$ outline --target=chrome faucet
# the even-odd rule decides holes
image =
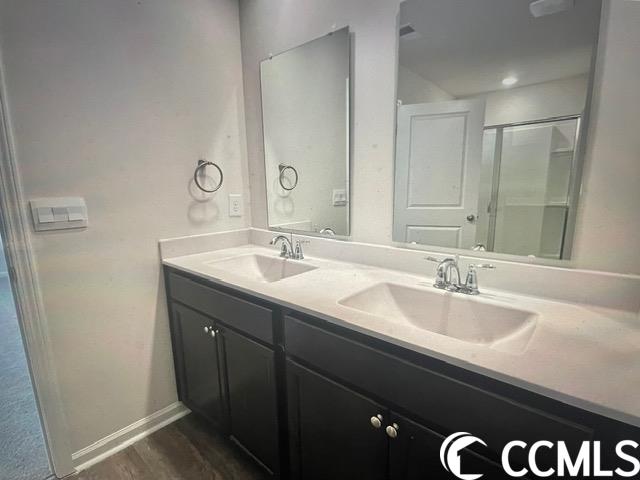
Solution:
[[[294,250],[293,243],[293,238],[292,234],[290,239],[283,235],[280,234],[272,238],[269,245],[276,245],[278,241],[282,241],[282,244],[280,252],[280,257],[288,259],[300,260],[304,260],[304,255],[302,247],[302,243],[310,243],[307,241],[296,240],[296,245]]]
[[[495,269],[495,266],[491,264],[470,264],[465,282],[462,284],[458,262],[459,258],[456,254],[456,258],[446,258],[442,260],[429,256],[426,260],[437,263],[436,278],[434,287],[448,291],[461,293],[471,295],[478,295],[480,292],[478,288],[477,269]]]
[[[334,236],[336,235],[335,231],[331,228],[329,227],[325,227],[319,231],[320,234],[330,236]]]
[[[292,241],[284,235],[278,235],[274,237],[270,240],[270,245],[277,245],[277,241],[282,241],[282,244],[280,253],[280,257],[285,258],[291,258],[294,251],[293,248]]]

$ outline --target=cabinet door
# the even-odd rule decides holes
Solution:
[[[388,441],[384,431],[385,408],[349,389],[300,366],[289,360],[287,364],[287,379],[292,480],[381,480],[387,478],[388,455]],[[380,415],[382,418],[380,428],[373,425],[371,419]]]
[[[230,427],[232,437],[269,469],[273,472],[279,471],[278,424],[275,373],[275,356],[272,350],[230,330],[222,330],[225,346],[229,397]]]
[[[221,357],[218,346],[218,341],[215,335],[215,325],[213,320],[185,307],[174,304],[173,309],[174,321],[177,327],[174,331],[175,352],[181,357],[181,368],[176,372],[181,392],[181,400],[193,411],[202,416],[220,428],[224,428],[225,424],[224,407],[224,397],[220,372]]]
[[[423,426],[396,414],[391,414],[392,422],[397,428],[397,436],[390,439],[390,480],[422,480],[426,479],[439,480],[454,480],[458,478],[447,471],[440,462],[440,449],[445,438]],[[465,448],[460,454],[461,473],[469,475],[474,474],[483,474],[485,478],[493,480],[511,479],[498,464],[492,462],[478,454]]]

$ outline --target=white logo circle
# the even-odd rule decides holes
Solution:
[[[461,471],[461,461],[459,453],[466,448],[475,443],[480,443],[486,447],[488,445],[483,441],[465,432],[459,432],[453,434],[446,438],[441,447],[440,452],[440,459],[443,466],[446,470],[457,477],[462,480],[475,480],[482,477],[484,474],[463,474]]]

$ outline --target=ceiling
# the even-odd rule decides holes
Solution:
[[[510,75],[520,79],[515,86],[523,86],[586,74],[590,69],[592,53],[600,22],[601,0],[576,0],[573,10],[535,19],[529,12],[529,0],[406,0],[401,4],[400,25],[411,24],[418,34],[401,38],[399,64],[429,80],[457,98],[503,89],[502,80]]]

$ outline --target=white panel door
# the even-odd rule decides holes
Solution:
[[[482,154],[482,143],[484,123],[484,100],[463,100],[436,103],[399,106],[398,114],[395,178],[394,229],[393,240],[398,241],[448,247],[469,248],[475,245],[479,177]]]

